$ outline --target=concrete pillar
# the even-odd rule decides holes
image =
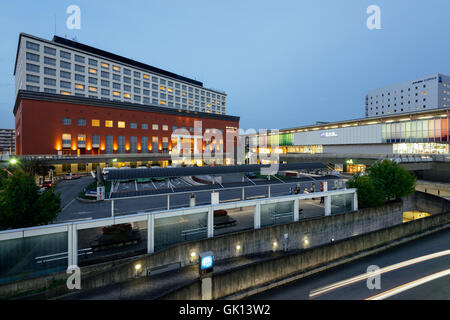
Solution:
[[[68,267],[69,267],[74,264],[73,263],[72,258],[73,260],[73,245],[72,234],[73,224],[69,224],[71,225],[68,225],[68,238],[67,236],[68,242]]]
[[[325,181],[323,183],[323,190],[324,192],[328,191],[328,183],[329,182]]]
[[[71,224],[68,229],[68,265],[71,266],[77,266],[78,262],[78,244],[77,229],[75,224]]]
[[[211,205],[214,205],[219,204],[219,192],[212,192],[211,195]]]
[[[254,229],[259,229],[261,226],[261,206],[260,202],[257,202],[256,206],[255,204],[254,215]]]
[[[201,278],[201,288],[202,300],[212,300],[212,277],[210,276],[206,276]]]
[[[327,216],[331,215],[331,196],[326,196],[324,201],[325,203],[325,216]]]
[[[111,200],[111,217],[114,217],[114,200]]]
[[[294,217],[294,221],[299,221],[299,202],[300,200],[298,198],[294,200],[294,210],[293,208],[294,212],[293,217]]]
[[[242,201],[246,200],[245,199],[245,189],[246,188],[242,187]]]
[[[271,196],[271,187],[272,186],[268,185],[268,195],[269,199]]]
[[[149,214],[147,217],[147,253],[153,253],[154,251],[154,216],[153,214]]]
[[[212,206],[210,206],[208,210],[207,223],[207,237],[210,238],[214,237],[214,207]]]
[[[353,210],[356,211],[358,210],[358,200],[357,193],[355,190],[355,193],[353,195]]]
[[[170,194],[168,194],[167,197],[167,210],[170,210]]]
[[[195,194],[192,194],[190,197],[190,207],[195,207],[196,203],[196,199]]]

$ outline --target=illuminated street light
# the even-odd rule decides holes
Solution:
[[[16,165],[18,162],[19,161],[15,158],[11,158],[9,161],[10,164],[12,165]]]

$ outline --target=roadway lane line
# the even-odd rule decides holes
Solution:
[[[326,293],[360,281],[362,281],[371,277],[399,269],[408,266],[422,262],[441,257],[448,255],[450,255],[450,250],[445,250],[431,254],[408,260],[392,265],[379,269],[378,271],[365,273],[354,277],[331,284],[327,286],[316,289],[311,291],[309,295],[310,299]]]
[[[76,199],[75,197],[74,199],[73,199],[61,209],[61,213],[62,212],[73,203]]]
[[[450,269],[447,269],[440,272],[435,273],[425,277],[415,280],[381,293],[366,299],[364,300],[383,300],[390,297],[398,294],[418,286],[422,285],[426,283],[448,275],[450,275]]]

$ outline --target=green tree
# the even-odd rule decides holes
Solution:
[[[378,161],[367,170],[369,178],[377,183],[385,194],[387,200],[392,199],[396,199],[411,194],[415,192],[415,187],[416,177],[410,173],[396,162],[386,159],[382,161]]]
[[[379,183],[375,181],[368,176],[364,175],[355,174],[347,183],[347,188],[356,188],[358,197],[358,208],[378,207],[385,203],[386,199],[386,196],[380,187]]]
[[[20,170],[16,170],[13,174],[6,179],[3,179],[0,188],[0,230],[12,228],[21,228],[47,224],[55,219],[60,211],[60,195],[55,193],[53,188],[46,190],[40,194],[39,189],[34,180],[30,175]]]

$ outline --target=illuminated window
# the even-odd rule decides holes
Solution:
[[[84,85],[80,84],[75,84],[75,89],[84,91]]]
[[[124,93],[124,98],[130,99],[131,98],[131,94],[127,93]]]
[[[158,124],[153,124],[152,126],[152,130],[158,130]]]
[[[112,128],[113,126],[113,121],[111,120],[106,120],[105,123],[105,127]]]
[[[165,105],[166,103],[163,99],[162,101],[161,99],[160,104]]]
[[[89,68],[89,73],[93,74],[97,74],[97,70],[93,68]]]
[[[99,90],[95,87],[89,86],[89,91],[92,92],[96,92]]]
[[[426,95],[428,93],[425,91],[424,90],[423,95]]]
[[[65,148],[70,148],[71,146],[71,134],[69,134],[65,133],[67,134],[62,134],[62,147]]]
[[[123,121],[118,121],[118,128],[125,128],[125,122]]]
[[[165,87],[164,86],[160,86],[160,90],[163,91],[165,91]]]
[[[113,69],[115,71],[120,71],[120,67],[119,66],[115,66],[114,64]]]
[[[70,95],[71,93],[67,91],[60,91],[60,94],[65,95]]]
[[[149,79],[150,78],[148,74],[144,74],[143,77],[145,79]]]
[[[162,129],[163,131],[167,131],[168,129],[168,125],[162,125]]]
[[[109,64],[107,63],[102,62],[101,64],[101,68],[102,67],[106,69],[109,69]]]
[[[171,88],[166,89],[169,91],[167,92],[173,92],[173,89]]]
[[[184,96],[188,95],[187,94],[187,93],[183,91],[182,94]]]
[[[116,96],[120,97],[120,92],[116,91],[113,91],[113,95]]]
[[[93,119],[92,122],[92,127],[99,127],[100,125],[100,120]]]

